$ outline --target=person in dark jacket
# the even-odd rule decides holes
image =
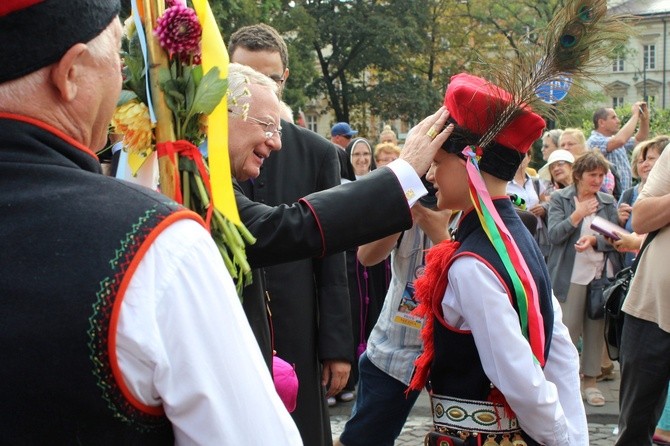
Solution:
[[[351,324],[344,253],[335,253],[322,258],[306,259],[264,268],[263,276],[273,327],[273,348],[281,358],[294,365],[299,382],[296,408],[292,415],[306,444],[325,444],[331,440],[329,415],[324,400],[341,390],[347,380],[353,359],[352,350]],[[310,193],[327,189],[340,184],[340,166],[337,147],[321,136],[307,129],[282,119],[281,150],[265,161],[258,177],[240,184],[246,195],[253,200],[272,205],[291,203]],[[229,47],[232,62],[239,62],[251,67],[275,81],[280,96],[289,75],[287,46],[280,35],[270,26],[262,24],[243,27],[231,35]]]
[[[367,242],[391,233],[385,231],[396,225],[411,226],[411,218],[408,205],[398,205],[397,199],[409,200],[412,205],[425,189],[416,174],[427,170],[429,163],[428,154],[422,153],[417,160],[417,145],[434,147],[433,136],[435,141],[447,138],[450,130],[444,128],[447,114],[445,110],[441,110],[418,127],[417,134],[413,140],[408,140],[409,149],[404,153],[404,157],[380,171],[377,175],[370,174],[370,181],[354,186],[354,182],[309,195],[292,206],[282,205],[274,209],[259,205],[253,205],[236,195],[242,220],[258,239],[257,244],[250,247],[250,262],[253,267],[260,267],[262,263],[254,263],[254,251],[258,254],[265,266],[305,258],[303,248],[315,248],[308,243],[319,242],[317,255],[339,252],[331,248],[331,244],[345,248]],[[271,130],[265,130],[258,123],[244,121],[244,117],[233,108],[230,116],[229,148],[234,177],[242,181],[259,176],[261,167],[271,153],[282,148],[276,125]],[[254,289],[245,292],[244,308],[267,360],[270,365],[272,346],[261,271],[256,271]],[[397,176],[393,174],[399,168],[408,170],[411,186],[390,186],[388,174],[403,183],[404,174]],[[329,384],[333,390],[344,385],[346,377],[322,375],[321,386]],[[351,228],[354,222],[369,212],[374,212],[372,228]],[[261,84],[271,78],[247,67],[246,74],[255,79],[251,84],[252,90],[255,82]],[[268,111],[256,108],[252,102],[248,114],[257,119],[266,119]],[[232,85],[230,74],[243,70],[239,64],[233,63],[229,67],[229,85]],[[304,210],[312,211],[315,217],[312,221],[302,219],[306,217]],[[442,131],[428,135],[426,131],[434,126]],[[319,430],[315,433],[327,443],[331,441]],[[418,165],[418,171],[407,165],[405,159]],[[380,201],[377,196],[382,191],[389,196]],[[281,236],[281,231],[285,231],[298,239]],[[277,219],[270,224],[264,225],[269,217]],[[258,251],[256,246],[265,246],[267,251]],[[263,235],[270,237],[274,242],[269,244]],[[363,202],[352,203],[351,196]],[[253,91],[248,101],[255,101]],[[259,130],[253,131],[252,123]],[[329,424],[322,428],[329,430]]]
[[[119,1],[109,0],[18,0],[0,2],[0,57],[5,63],[0,66],[0,237],[3,253],[0,257],[0,346],[3,362],[0,374],[0,396],[8,408],[0,419],[3,444],[171,445],[176,444],[265,444],[258,431],[273,439],[273,444],[302,445],[299,433],[276,393],[237,296],[236,288],[202,219],[171,200],[148,189],[102,175],[99,159],[94,153],[105,146],[109,124],[121,90]]]

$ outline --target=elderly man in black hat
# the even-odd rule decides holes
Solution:
[[[0,56],[5,62],[0,68],[0,199],[2,252],[0,286],[0,347],[3,352],[0,394],[8,409],[0,419],[3,443],[14,444],[260,444],[249,439],[256,430],[277,444],[301,444],[300,435],[277,395],[221,257],[198,217],[160,194],[103,176],[95,152],[105,146],[108,128],[121,88],[119,3],[112,0],[15,0],[0,2]]]
[[[199,217],[157,193],[101,175],[96,151],[104,146],[109,123],[121,89],[119,4],[117,0],[15,0],[0,2],[0,58],[6,62],[0,68],[0,208],[3,219],[0,236],[4,241],[0,280],[0,348],[3,352],[0,395],[9,408],[0,420],[3,441],[12,444],[267,444],[301,444],[300,435],[277,395],[222,259]],[[240,202],[242,218],[260,239],[249,258],[264,256],[263,262],[272,263],[343,249],[336,237],[339,228],[351,229],[349,223],[340,221],[334,202],[346,203],[355,190],[317,193],[291,207],[271,208],[260,204]],[[366,186],[391,187],[397,199],[387,202],[383,212],[397,211],[398,217],[355,234],[354,245],[410,226],[409,207],[420,195],[419,190],[399,185],[397,172],[422,173],[450,132],[437,133],[449,115],[440,111],[420,124],[420,137],[408,142],[407,164],[379,174]],[[348,206],[354,220],[369,209]],[[276,240],[295,240],[294,249],[277,246]]]

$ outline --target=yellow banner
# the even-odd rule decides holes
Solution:
[[[208,118],[208,160],[213,201],[217,209],[232,222],[237,225],[241,223],[234,196],[228,148],[228,121],[227,102],[225,97]],[[203,29],[202,36],[202,60],[203,72],[207,73],[213,66],[218,68],[222,79],[227,78],[229,58],[225,45],[217,24],[207,0],[192,0],[196,12]]]

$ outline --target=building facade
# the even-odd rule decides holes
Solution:
[[[670,63],[668,59],[670,42],[668,38],[670,17],[670,0],[625,0],[610,3],[610,13],[633,15],[631,22],[634,33],[629,40],[625,52],[615,58],[595,79],[600,84],[588,87],[602,90],[612,108],[646,99],[656,109],[670,108],[670,100],[669,77]]]

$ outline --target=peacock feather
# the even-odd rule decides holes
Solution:
[[[630,27],[626,23],[628,16],[607,14],[607,0],[568,0],[543,31],[543,38],[540,45],[528,45],[519,50],[516,58],[506,63],[490,67],[489,77],[492,82],[510,93],[513,99],[508,105],[491,104],[490,111],[492,124],[478,142],[479,147],[486,147],[494,140],[495,136],[529,106],[536,112],[549,117],[556,112],[555,108],[543,102],[536,94],[538,88],[558,79],[567,79],[571,82],[573,94],[579,93],[579,84],[586,79],[590,79],[597,69],[607,62],[618,46],[626,42],[630,34]]]

